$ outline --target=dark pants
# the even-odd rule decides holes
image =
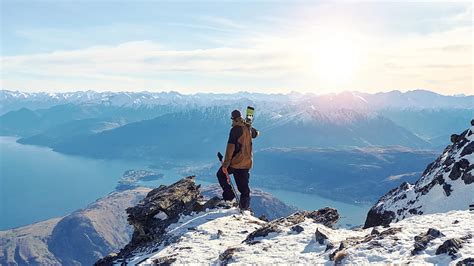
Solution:
[[[249,169],[236,169],[229,167],[228,170],[229,175],[233,174],[238,189],[240,193],[240,209],[248,209],[250,205],[250,201],[249,174]],[[230,185],[227,181],[226,175],[222,172],[222,167],[217,171],[217,176],[219,183],[223,190],[222,196],[224,200],[231,200],[235,198],[235,196]]]

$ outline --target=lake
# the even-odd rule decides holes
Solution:
[[[64,215],[83,207],[114,190],[117,182],[125,171],[131,169],[146,169],[151,164],[147,162],[114,160],[103,160],[86,158],[61,154],[53,151],[49,148],[18,144],[15,137],[0,137],[0,230],[21,226],[47,219]],[[312,210],[327,206],[336,207],[343,217],[340,225],[350,224],[354,225],[363,223],[368,207],[362,207],[325,199],[316,195],[262,188],[287,203],[302,209]],[[164,178],[156,181],[156,185],[161,184],[170,184],[182,177],[175,169],[153,169],[157,172],[164,174]],[[207,181],[197,180],[203,185],[209,184]]]

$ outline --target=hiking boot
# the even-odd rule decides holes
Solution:
[[[219,207],[226,208],[224,209],[229,209],[233,207],[237,207],[238,205],[236,201],[234,200],[236,199],[230,200],[232,201],[224,200],[223,199],[216,205]]]
[[[240,209],[242,214],[253,216],[255,216],[255,213],[252,211],[250,207],[248,208],[244,208],[246,209],[242,208]]]

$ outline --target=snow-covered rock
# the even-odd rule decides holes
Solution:
[[[467,210],[470,204],[474,203],[474,124],[460,135],[453,134],[451,138],[452,142],[444,151],[442,155],[436,159],[433,163],[429,164],[419,180],[414,184],[403,183],[399,187],[392,190],[385,195],[370,209],[365,223],[365,227],[387,224],[393,221],[398,221],[410,216],[446,212],[452,210]]]
[[[95,264],[98,265],[125,264],[149,265],[162,264],[196,264],[217,265],[236,264],[240,265],[253,264],[309,264],[346,263],[355,264],[378,263],[422,263],[447,264],[466,263],[474,258],[474,213],[466,210],[410,217],[404,220],[384,226],[364,229],[338,229],[333,226],[340,217],[336,210],[328,207],[315,211],[299,211],[289,216],[268,222],[259,219],[248,213],[241,213],[234,207],[226,208],[211,199],[203,205],[200,203],[199,188],[190,177],[169,186],[163,186],[152,192],[136,206],[128,209],[129,220],[135,227],[134,236],[129,244],[118,253],[111,254]],[[167,213],[165,220],[154,218],[159,211]],[[186,195],[182,201],[178,200],[182,195]],[[140,230],[148,234],[140,236]]]
[[[250,215],[241,215],[236,208],[226,209],[219,208],[180,217],[179,221],[169,226],[165,232],[173,240],[165,244],[152,245],[137,251],[134,255],[125,260],[118,260],[114,263],[125,262],[129,264],[152,265],[162,263],[181,264],[236,264],[240,265],[255,264],[259,265],[288,264],[313,264],[337,262],[361,264],[370,263],[414,263],[446,265],[450,263],[454,264],[467,258],[474,256],[474,213],[467,211],[453,211],[446,213],[412,217],[392,224],[387,228],[381,227],[359,230],[335,229],[316,222],[307,216],[295,223],[280,223],[277,228],[265,235],[250,238],[251,235],[271,225]],[[413,254],[417,236],[426,234],[431,228],[435,228],[442,234],[428,242],[424,250]],[[436,254],[449,239],[462,239],[459,250],[453,254],[444,253]],[[323,232],[327,239],[321,243],[317,241],[316,232]],[[295,231],[296,226],[301,229]]]

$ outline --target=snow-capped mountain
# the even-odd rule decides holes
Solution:
[[[437,158],[433,163],[429,164],[419,180],[414,184],[404,183],[386,194],[373,206],[369,212],[365,223],[365,227],[387,224],[394,221],[399,221],[405,218],[416,215],[444,212],[451,210],[466,210],[470,204],[474,203],[474,120],[472,120],[470,129],[465,130],[461,135],[453,134],[451,137],[452,144],[446,147],[442,155]]]
[[[473,222],[474,213],[467,210],[412,217],[399,222],[367,229],[338,229],[333,227],[340,217],[337,210],[328,207],[314,211],[298,211],[286,217],[268,222],[246,213],[242,214],[234,207],[223,206],[220,200],[214,198],[202,203],[199,189],[191,178],[187,178],[167,187],[162,186],[150,192],[144,200],[134,207],[127,209],[129,220],[135,229],[131,242],[117,253],[113,253],[97,262],[96,265],[126,264],[148,265],[163,264],[210,264],[214,265],[241,264],[282,264],[355,263],[432,263],[439,264],[458,263],[462,265],[474,262]]]
[[[27,108],[35,110],[41,108],[48,108],[56,105],[67,104],[94,104],[110,106],[127,107],[137,108],[163,106],[185,106],[188,108],[192,107],[215,106],[239,103],[255,104],[257,102],[261,102],[263,107],[267,102],[290,102],[302,99],[302,95],[293,93],[289,94],[270,94],[239,92],[240,93],[226,94],[200,93],[188,95],[182,94],[174,91],[166,92],[97,92],[93,90],[58,93],[36,92],[27,92],[4,90],[0,90],[0,102],[2,102],[2,106],[0,106],[0,114],[15,110],[22,108]]]
[[[288,103],[306,106],[314,106],[320,109],[344,108],[349,109],[367,109],[376,110],[390,108],[400,109],[409,108],[421,109],[426,108],[473,108],[474,96],[447,96],[424,90],[417,90],[405,92],[395,91],[372,94],[352,91],[319,95],[308,93],[303,94],[294,92],[286,94],[272,94],[241,92],[228,94],[200,93],[185,95],[174,91],[166,92],[151,92],[147,91],[139,92],[97,92],[93,90],[57,93],[39,92],[26,92],[6,90],[0,90],[1,114],[22,108],[36,109],[49,107],[60,104],[104,104],[113,106],[134,107],[150,107],[160,105],[199,106],[222,105],[239,103],[243,102],[259,106],[261,110],[274,109],[282,103]]]

